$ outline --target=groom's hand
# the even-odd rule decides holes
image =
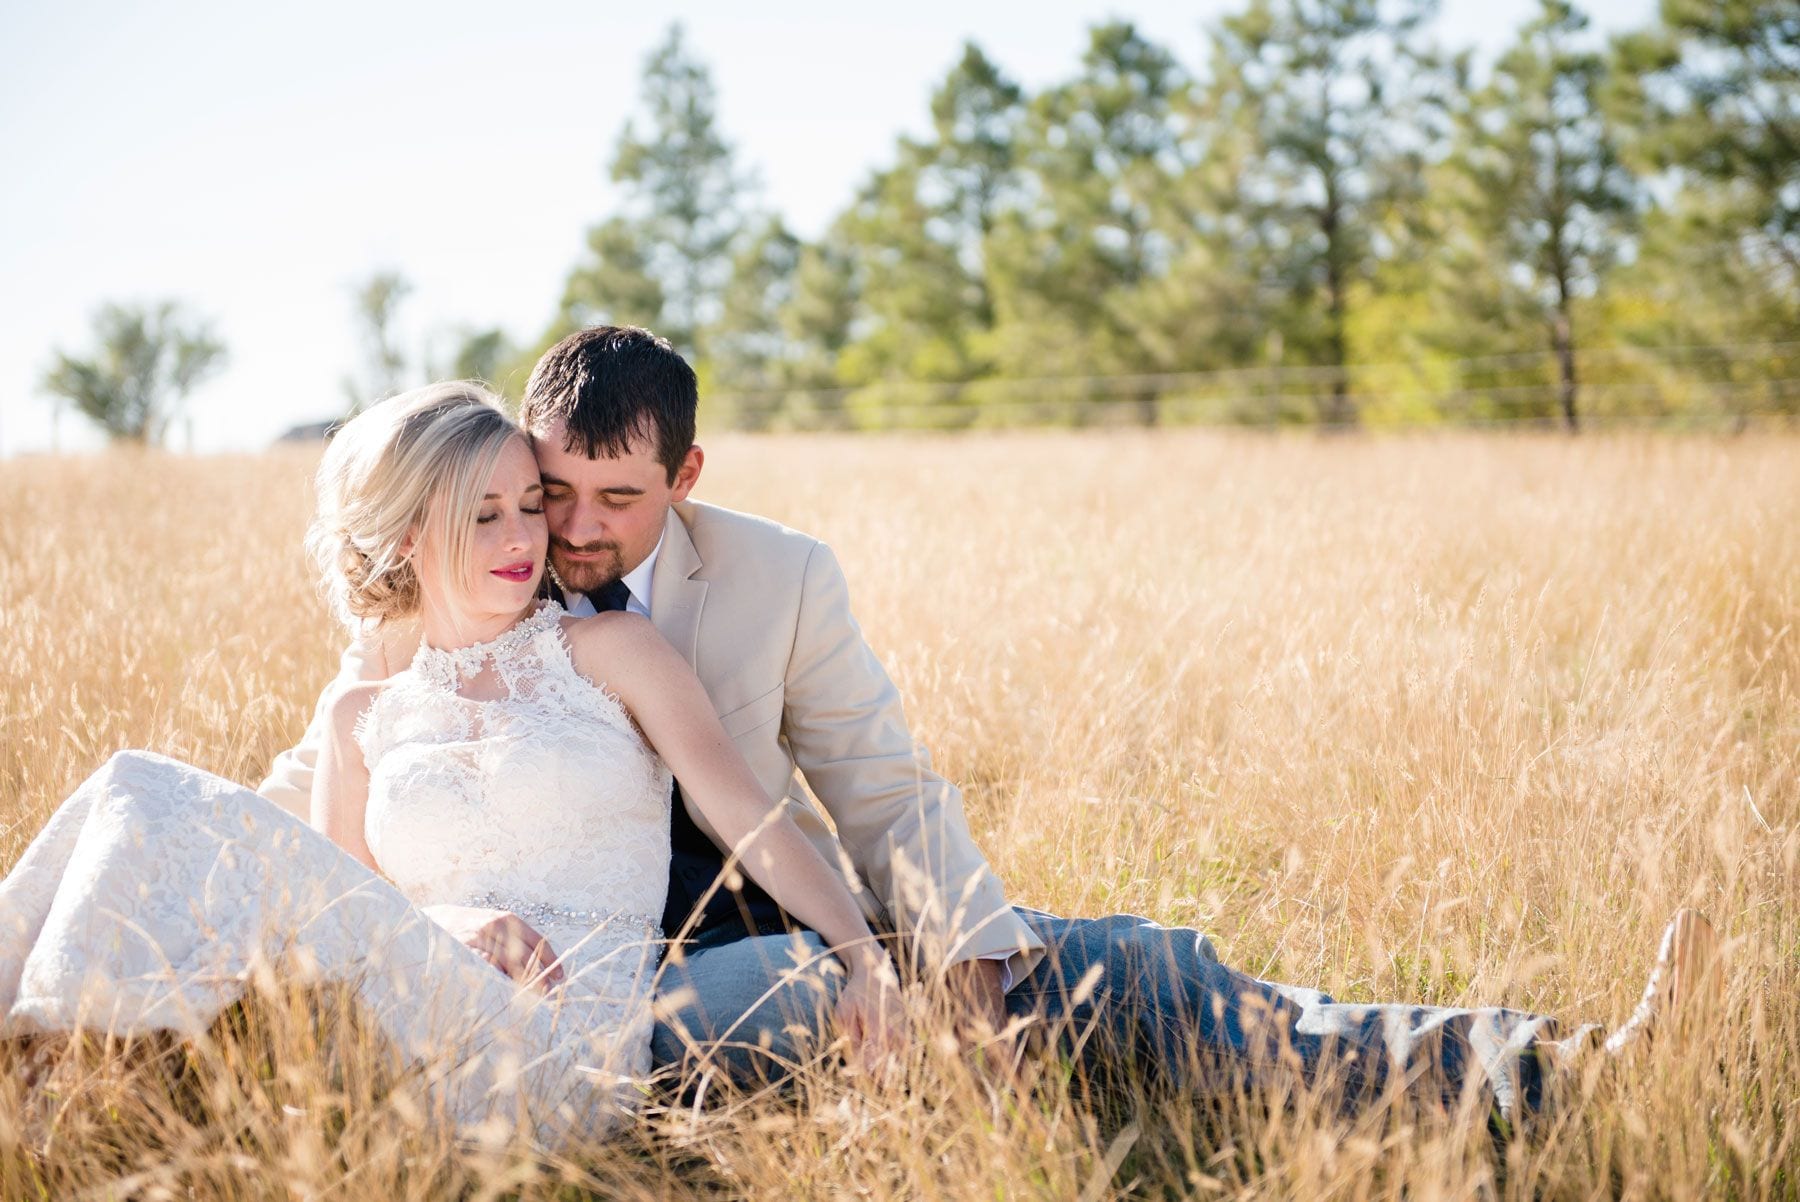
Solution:
[[[976,1053],[978,1061],[1003,1082],[1017,1084],[1023,1045],[1019,1037],[1024,1025],[1009,1020],[1003,986],[1004,962],[992,960],[971,960],[953,964],[946,969],[945,980],[955,1033],[964,1048]]]
[[[954,1019],[965,1038],[988,1039],[1007,1028],[1007,1016],[1002,981],[1003,961],[976,959],[951,964],[946,970],[945,978],[954,1011]]]
[[[839,993],[835,1016],[839,1032],[849,1040],[849,1064],[859,1073],[879,1078],[893,1068],[906,1043],[905,1014],[900,994],[898,978],[886,953],[876,948],[864,948],[850,954],[851,975]]]
[[[520,982],[535,982],[546,991],[562,981],[564,974],[549,943],[525,921],[510,912],[485,908],[445,904],[424,907],[425,913],[506,975]]]

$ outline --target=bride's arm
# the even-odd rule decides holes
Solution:
[[[312,791],[310,821],[312,826],[377,874],[380,869],[366,841],[364,820],[369,787],[369,776],[363,755],[355,740],[354,730],[379,688],[379,684],[361,683],[343,688],[324,711],[325,732]]]
[[[770,799],[717,719],[709,698],[690,667],[647,620],[635,615],[611,613],[574,623],[568,628],[576,669],[595,683],[603,682],[622,702],[719,836],[732,848],[755,881],[786,911],[820,934],[855,974],[866,971],[885,972],[890,968],[854,898],[788,814]]]
[[[415,622],[390,620],[357,635],[343,653],[337,675],[323,690],[300,742],[276,756],[265,779],[258,786],[256,792],[305,820],[311,813],[311,794],[319,767],[319,758],[329,734],[331,705],[344,689],[359,682],[383,681],[409,664],[418,644],[418,631]]]
[[[326,730],[312,792],[311,825],[378,875],[382,872],[366,840],[365,823],[370,780],[365,758],[355,738],[355,727],[382,685],[378,682],[349,685],[322,711]],[[550,943],[521,918],[509,912],[479,907],[446,904],[421,907],[425,914],[504,973],[520,981],[538,980],[546,989],[564,979]]]

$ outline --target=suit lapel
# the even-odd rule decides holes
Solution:
[[[703,565],[685,524],[671,507],[666,516],[662,548],[658,555],[652,582],[651,612],[654,625],[698,672],[697,647],[699,622],[708,586],[707,581],[692,578]]]

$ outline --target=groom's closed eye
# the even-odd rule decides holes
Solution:
[[[597,497],[598,503],[607,508],[617,510],[627,508],[646,494],[640,489],[603,490]],[[573,489],[567,486],[551,485],[544,489],[544,499],[549,502],[560,503],[570,500],[574,495]]]

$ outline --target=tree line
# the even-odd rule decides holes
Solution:
[[[1648,25],[1599,42],[1572,0],[1544,0],[1488,69],[1427,39],[1432,0],[1254,0],[1207,27],[1203,61],[1187,63],[1123,20],[1096,25],[1069,76],[1032,93],[973,42],[934,88],[927,135],[901,138],[816,240],[800,237],[764,206],[720,124],[712,76],[675,25],[644,62],[639,105],[618,135],[607,164],[621,203],[592,227],[545,327],[532,339],[494,329],[465,332],[443,368],[487,378],[515,395],[539,352],[571,329],[604,321],[646,325],[670,337],[699,367],[712,419],[745,428],[962,427],[1029,423],[1555,421],[1574,429],[1587,417],[1800,413],[1800,3],[1795,0],[1664,0]],[[357,397],[402,375],[372,323],[370,370]],[[358,303],[382,288],[389,316],[405,281],[374,276]]]

